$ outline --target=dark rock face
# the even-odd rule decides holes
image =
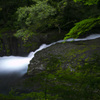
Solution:
[[[23,41],[22,38],[18,38],[13,36],[14,33],[15,35],[15,32],[11,32],[9,33],[4,33],[0,39],[0,56],[6,56],[4,55],[9,56],[9,55],[22,56],[27,56],[31,50],[32,51],[33,51],[37,49],[40,45],[39,41],[35,38],[37,37],[33,37],[33,36],[28,39],[27,41]]]
[[[97,55],[99,54],[100,56],[100,38],[97,38],[99,39],[84,41],[71,42],[63,43],[58,43],[40,51],[35,54],[35,56],[30,62],[28,69],[28,75],[34,75],[36,73],[45,69],[47,65],[47,61],[44,59],[47,59],[49,61],[52,57],[53,56],[60,60],[62,62],[61,66],[64,68],[67,68],[69,65],[69,67],[74,66],[76,66],[80,64],[80,65],[84,64],[85,61],[90,61],[92,57],[95,53]]]
[[[0,37],[0,56],[4,56],[7,55],[5,56],[13,55],[22,56],[26,56],[30,53],[28,52],[34,51],[39,48],[40,45],[44,43],[48,44],[63,38],[64,37],[66,32],[62,31],[61,33],[58,33],[58,30],[54,30],[52,31],[41,33],[38,34],[38,32],[36,35],[32,35],[32,36],[27,39],[29,40],[23,41],[22,38],[17,38],[13,36],[16,32],[14,31],[15,32],[11,31],[3,32],[2,35],[2,37]]]
[[[13,35],[15,32],[10,31],[9,33],[8,30],[6,34],[6,32],[2,33],[2,37],[0,37],[0,56],[4,56],[7,55],[5,56],[9,55],[7,56],[12,55],[18,55],[16,56],[20,55],[24,55],[25,52],[24,51],[25,46],[24,48],[23,43],[22,39],[19,39],[13,36]]]

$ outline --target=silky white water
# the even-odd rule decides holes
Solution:
[[[63,42],[64,40],[60,40],[56,42],[54,42],[48,45],[44,44],[43,44],[38,48],[40,49],[38,49],[34,52],[30,52],[28,56],[27,57],[13,56],[8,56],[0,57],[0,73],[2,76],[2,74],[17,73],[17,74],[22,76],[23,75],[26,73],[27,73],[28,65],[29,64],[31,59],[34,57],[35,53],[41,50],[57,43]],[[66,41],[70,42],[68,41],[82,41],[89,40],[93,39],[100,38],[100,34],[95,34],[91,35],[85,38],[82,38],[80,39],[81,38],[75,39],[72,38],[67,40]]]

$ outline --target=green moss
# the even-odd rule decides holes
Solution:
[[[49,54],[49,57],[41,60],[43,61],[41,62],[45,63],[46,61],[46,68],[51,68],[49,67],[57,68],[59,65],[60,67],[63,61],[62,59],[65,59],[60,55],[53,55]]]
[[[10,53],[10,50],[9,49],[5,50],[7,51],[7,55],[11,54]]]

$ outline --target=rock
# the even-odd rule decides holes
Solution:
[[[70,67],[74,67],[78,65],[82,65],[85,63],[83,62],[90,61],[92,56],[95,54],[97,55],[100,54],[100,38],[97,39],[85,41],[78,41],[62,43],[58,43],[42,50],[36,53],[34,58],[30,61],[30,63],[28,67],[28,75],[34,75],[34,74],[42,71],[43,69],[44,71],[48,63],[48,61],[53,61],[49,59],[52,59],[52,57],[61,61],[61,67],[63,68],[67,68],[68,66]]]

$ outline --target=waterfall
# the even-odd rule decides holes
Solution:
[[[38,53],[36,52],[40,51],[45,48],[50,47],[50,46],[55,44],[58,43],[64,42],[64,40],[59,40],[59,41],[51,43],[52,44],[45,45],[47,44],[42,44],[37,50],[33,52],[33,51],[29,53],[30,54],[26,57],[14,56],[8,56],[0,57],[0,93],[8,94],[12,86],[13,85],[19,81],[22,76],[26,73],[27,73],[28,65],[29,64],[31,59],[34,57],[35,53]],[[66,42],[75,41],[82,41],[89,40],[93,39],[100,38],[100,34],[94,34],[89,36],[85,38],[83,38],[73,39],[73,38],[66,40]]]
[[[26,72],[27,74],[28,65],[30,62],[30,61],[34,56],[36,52],[41,51],[41,50],[57,43],[65,42],[64,41],[64,40],[60,40],[56,42],[54,42],[48,45],[44,44],[41,45],[36,51],[32,52],[31,51],[27,57],[13,56],[8,56],[0,57],[0,74],[5,74],[14,73],[18,73],[18,75],[22,75],[21,76],[25,74]],[[89,36],[85,38],[72,39],[74,38],[68,39],[66,40],[67,42],[74,41],[82,41],[89,40],[93,39],[100,38],[100,34],[94,34]]]

